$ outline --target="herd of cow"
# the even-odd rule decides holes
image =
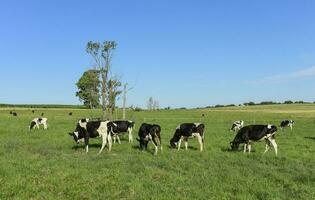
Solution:
[[[78,121],[78,122],[74,131],[69,133],[73,138],[77,144],[84,141],[86,152],[88,152],[89,138],[102,137],[102,145],[99,152],[100,154],[103,150],[107,143],[109,151],[111,151],[112,141],[120,143],[120,139],[119,137],[121,134],[128,133],[129,144],[133,142],[133,137],[132,133],[136,123],[132,121],[112,121],[90,120],[86,118]],[[277,131],[277,127],[274,125],[252,125],[244,126],[244,121],[236,121],[232,124],[231,131],[238,132],[232,142],[230,142],[231,150],[238,151],[240,144],[244,144],[244,153],[251,152],[251,143],[253,142],[265,140],[266,144],[264,154],[268,151],[270,147],[273,147],[276,155],[277,155],[277,144],[275,140],[275,135]],[[203,151],[205,125],[201,123],[183,123],[176,127],[174,135],[170,140],[170,147],[180,150],[182,141],[184,141],[186,151],[188,148],[188,138],[197,138],[200,147],[200,151]],[[157,155],[159,147],[162,152],[161,135],[161,127],[156,124],[152,124],[142,123],[139,129],[138,136],[139,146],[141,150],[147,149],[148,143],[151,141],[155,149],[154,155]],[[29,127],[31,131],[35,127],[39,129],[39,125],[43,125],[44,129],[47,129],[47,118],[34,118],[31,122]],[[294,120],[285,120],[280,123],[280,129],[287,127],[293,128]]]

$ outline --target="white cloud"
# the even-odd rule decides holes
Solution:
[[[315,77],[315,66],[313,66],[311,67],[297,71],[291,73],[279,75],[277,75],[265,77],[259,80],[253,81],[250,82],[252,83],[257,83],[278,82],[287,81],[291,80],[296,79],[307,77]]]

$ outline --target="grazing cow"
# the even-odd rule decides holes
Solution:
[[[136,122],[130,121],[114,121],[112,122],[118,126],[112,128],[111,133],[112,134],[114,143],[115,143],[117,138],[118,142],[119,144],[120,142],[119,134],[120,134],[128,132],[129,143],[131,143],[133,142],[133,138],[132,133],[135,123]]]
[[[12,113],[13,116],[17,117],[17,113],[15,112]]]
[[[277,145],[275,141],[275,136],[277,129],[277,127],[273,125],[250,125],[242,128],[239,131],[232,142],[230,143],[232,151],[233,150],[238,150],[240,144],[244,142],[244,153],[246,153],[248,147],[248,151],[250,154],[251,150],[251,142],[253,142],[265,140],[266,144],[264,153],[266,153],[269,149],[271,145],[274,149],[277,157]]]
[[[102,146],[99,152],[100,154],[108,141],[109,147],[109,151],[111,151],[112,142],[111,135],[109,132],[109,128],[110,129],[115,125],[111,122],[107,121],[90,121],[87,119],[81,119],[77,124],[75,131],[71,133],[68,134],[73,137],[76,143],[79,144],[79,142],[83,140],[85,143],[85,148],[87,153],[88,151],[89,139],[91,138],[102,137]]]
[[[151,141],[152,141],[153,145],[154,145],[155,149],[154,155],[157,155],[158,151],[158,149],[159,145],[162,152],[161,135],[160,137],[161,128],[160,126],[155,124],[150,124],[144,123],[140,126],[138,134],[139,138],[137,138],[140,144],[140,148],[143,152],[144,149],[147,149],[148,142]]]
[[[205,125],[201,123],[184,123],[177,126],[177,127],[173,137],[170,141],[170,144],[172,148],[176,148],[176,145],[179,151],[181,145],[181,141],[184,140],[185,142],[185,148],[187,151],[188,147],[188,138],[196,137],[198,140],[200,146],[200,150],[201,152],[203,151],[204,137],[204,133]]]
[[[70,111],[68,115],[71,116],[72,116],[73,113],[71,112]]]
[[[244,121],[242,120],[238,120],[240,121],[234,121],[230,130],[230,131],[234,131],[235,132],[240,130],[244,125]]]
[[[286,127],[290,127],[291,131],[293,129],[293,125],[296,123],[292,120],[283,120],[280,124],[280,128],[281,130]]]
[[[29,128],[30,130],[34,128],[35,127],[37,127],[39,130],[39,125],[43,125],[43,126],[46,131],[47,127],[47,118],[34,118],[31,122]]]

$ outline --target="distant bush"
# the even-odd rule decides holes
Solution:
[[[143,109],[139,107],[135,107],[134,110],[135,112],[139,112],[143,110]]]
[[[253,102],[247,102],[249,103],[244,103],[245,106],[250,106],[257,105]]]
[[[220,107],[224,107],[224,105],[221,105],[219,104],[214,106],[217,108]]]
[[[288,101],[284,101],[284,104],[293,104],[294,102],[290,100],[286,100]]]
[[[264,101],[259,104],[261,105],[266,105],[279,104],[277,102],[269,101]]]
[[[302,101],[297,101],[294,103],[298,104],[302,104],[306,102]]]

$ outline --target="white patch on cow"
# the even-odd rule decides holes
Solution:
[[[78,139],[78,132],[74,132],[74,134]]]
[[[176,128],[176,130],[180,129],[180,125],[179,124]]]
[[[268,124],[267,127],[269,129],[271,129],[272,125]]]
[[[108,142],[109,151],[111,151],[112,143],[112,141],[111,134],[108,134],[108,131],[107,126],[109,122],[110,121],[104,121],[106,122],[101,122],[99,128],[97,129],[97,133],[98,132],[100,137],[102,137],[102,146],[99,152],[99,154],[102,152],[107,142]]]
[[[82,138],[78,140],[78,144],[79,143],[83,142],[82,143],[85,141],[84,138]]]
[[[201,123],[194,123],[197,128]]]

